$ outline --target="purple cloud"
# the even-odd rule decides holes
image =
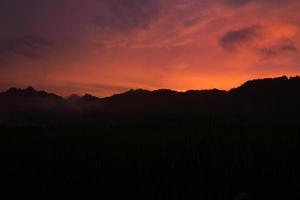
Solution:
[[[240,45],[248,42],[251,41],[256,38],[259,38],[261,35],[260,30],[261,32],[261,27],[257,25],[253,25],[253,26],[248,27],[237,30],[233,30],[226,33],[220,38],[220,45],[226,50],[234,50]]]
[[[298,51],[298,49],[292,40],[286,39],[284,39],[278,42],[274,45],[269,47],[260,48],[259,51],[261,54],[263,58],[270,58],[280,55],[278,54],[287,53],[297,53]]]

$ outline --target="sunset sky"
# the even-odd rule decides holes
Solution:
[[[0,0],[0,21],[1,25],[0,34],[0,90],[5,90],[10,87],[27,87],[28,85],[62,95],[91,93],[98,96],[105,96],[139,88],[149,89],[168,88],[182,91],[190,89],[206,89],[211,88],[228,89],[239,85],[249,79],[286,75],[291,76],[300,74],[300,0],[295,0]]]

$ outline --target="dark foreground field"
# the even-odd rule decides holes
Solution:
[[[100,125],[95,128],[79,127],[75,128],[67,127],[43,128],[34,127],[10,128],[2,127],[0,136],[1,150],[1,180],[4,184],[0,190],[13,196],[39,195],[45,196],[88,197],[94,196],[100,199],[201,199],[209,200],[220,199],[232,200],[239,199],[282,199],[287,200],[300,198],[300,169],[298,164],[300,151],[300,116],[265,115],[213,115],[161,116],[123,124]]]

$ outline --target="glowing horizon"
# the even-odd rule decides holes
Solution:
[[[5,0],[0,2],[0,20],[4,27],[0,31],[0,90],[4,90],[10,87],[26,87],[30,85],[39,89],[44,89],[64,96],[75,93],[80,94],[88,93],[101,97],[140,88],[151,90],[166,88],[179,91],[194,89],[198,90],[215,88],[223,90],[227,90],[240,85],[247,80],[270,77],[276,77],[284,75],[293,76],[300,74],[299,58],[300,34],[299,14],[300,2],[295,0],[280,1],[276,0],[218,0],[214,1],[202,0],[100,0],[48,0],[41,2],[34,0],[23,2],[15,0]]]

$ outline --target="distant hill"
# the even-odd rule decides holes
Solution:
[[[5,92],[1,93],[0,94],[0,107],[3,108],[7,109],[28,108],[43,108],[41,107],[48,108],[54,106],[56,106],[64,102],[65,100],[61,97],[52,93],[48,93],[44,91],[37,91],[32,87],[27,87],[29,88],[23,89],[11,88]]]
[[[299,104],[300,100],[300,77],[293,77],[289,78],[285,76],[282,77],[252,80],[247,82],[236,88],[226,91],[214,89],[210,90],[190,90],[185,92],[181,92],[165,89],[151,91],[140,89],[134,90],[104,98],[98,98],[89,94],[82,96],[76,95],[72,95],[68,98],[63,98],[57,95],[43,91],[38,91],[31,87],[24,89],[11,88],[5,92],[0,93],[0,120],[5,121],[9,116],[10,119],[19,119],[29,115],[35,117],[29,118],[29,121],[34,118],[42,119],[47,115],[47,119],[58,118],[72,120],[70,116],[85,117],[82,121],[89,119],[100,119],[108,118],[112,116],[116,117],[121,114],[127,117],[141,117],[148,114],[171,113],[238,113],[283,113],[288,112],[293,113],[300,112]]]
[[[5,92],[0,94],[1,97],[12,97],[29,98],[47,98],[56,99],[60,99],[62,98],[54,94],[45,92],[46,91],[36,91],[33,87],[29,86],[28,88],[24,89],[11,88]]]

